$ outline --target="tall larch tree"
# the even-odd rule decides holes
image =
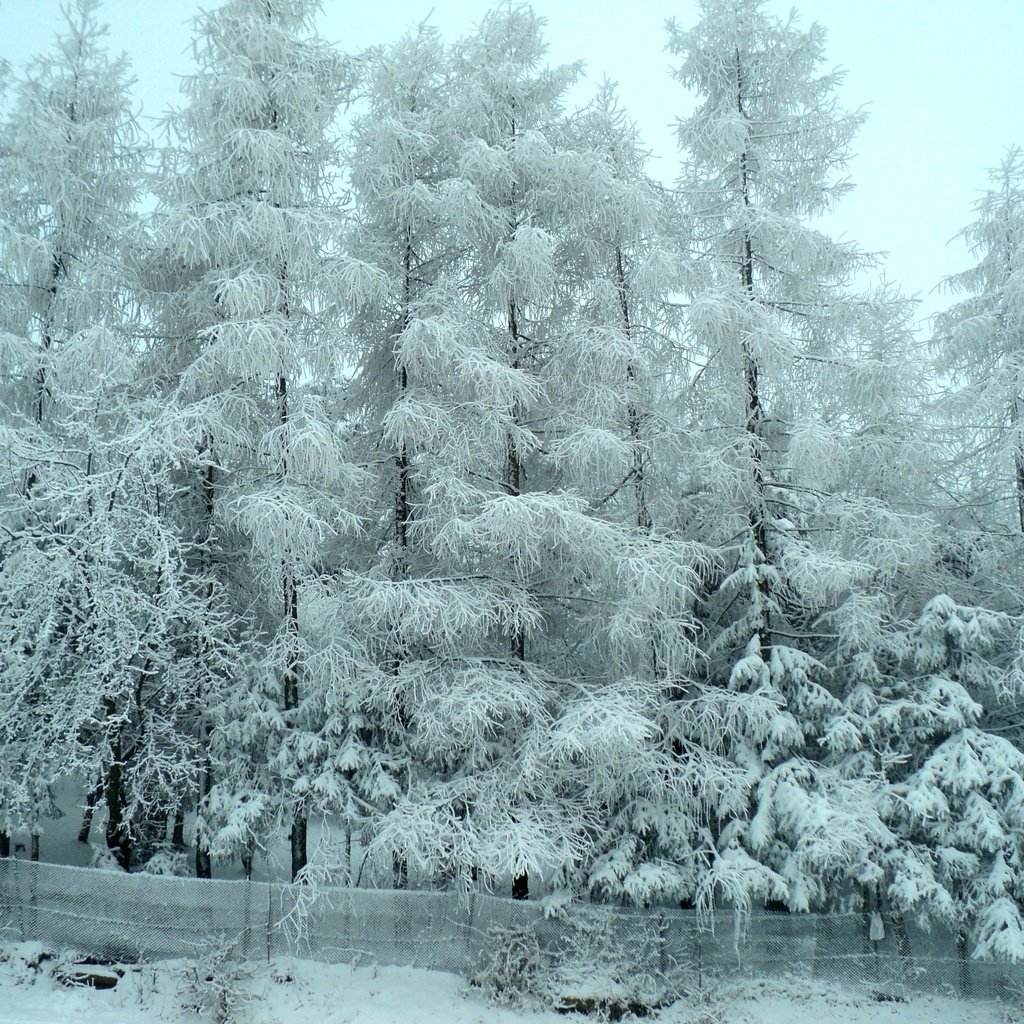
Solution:
[[[350,795],[344,823],[346,872],[353,824],[362,822],[364,838],[373,837],[376,823],[428,774],[430,757],[410,729],[410,706],[416,682],[452,640],[439,609],[457,588],[418,541],[413,524],[428,500],[425,487],[437,440],[436,424],[426,422],[436,384],[458,357],[449,351],[427,366],[415,346],[425,324],[436,324],[446,305],[446,280],[459,256],[447,222],[452,216],[444,201],[443,186],[454,174],[455,158],[449,103],[450,70],[447,52],[436,31],[423,25],[394,44],[363,54],[362,107],[347,133],[345,158],[353,198],[353,217],[347,233],[342,273],[349,290],[349,331],[355,359],[351,409],[356,443],[373,479],[369,526],[362,541],[351,549],[343,571],[320,595],[325,651],[337,674],[347,678],[352,726],[343,754]],[[403,886],[408,881],[409,857],[394,849],[390,866],[393,884]]]
[[[161,517],[159,486],[152,467],[125,437],[140,428],[134,394],[137,349],[126,257],[135,228],[133,208],[140,192],[145,151],[134,116],[126,60],[108,57],[94,3],[84,0],[68,10],[54,53],[35,62],[18,84],[3,129],[3,222],[0,230],[4,459],[2,552],[4,657],[1,689],[10,714],[4,726],[5,814],[17,813],[33,832],[33,856],[38,856],[37,816],[48,807],[46,791],[62,775],[79,775],[91,791],[91,800],[106,796],[106,841],[120,865],[127,868],[147,816],[168,805],[195,755],[179,742],[184,701],[178,700],[178,682],[196,667],[178,656],[180,634],[201,626],[187,601],[179,600],[184,556],[180,539]]]
[[[306,667],[309,637],[304,617],[306,584],[320,575],[332,541],[357,525],[348,501],[357,475],[344,454],[343,421],[334,404],[346,358],[337,346],[337,288],[331,266],[339,234],[339,216],[332,184],[332,124],[343,98],[347,71],[341,54],[312,34],[317,3],[305,0],[232,0],[197,20],[197,72],[184,80],[189,105],[169,119],[175,143],[163,168],[155,233],[157,255],[179,278],[169,295],[179,334],[163,355],[175,383],[168,432],[194,476],[193,528],[205,547],[207,563],[227,578],[250,625],[248,656],[221,692],[209,693],[204,735],[222,756],[221,778],[214,778],[213,763],[201,782],[196,873],[210,874],[210,852],[240,854],[250,871],[252,852],[281,820],[289,823],[292,878],[306,866],[308,814],[334,808],[333,687],[316,685]]]
[[[682,508],[690,530],[716,547],[721,566],[701,605],[708,655],[708,678],[686,697],[684,714],[692,735],[735,766],[723,782],[710,818],[715,858],[703,891],[709,899],[716,885],[734,898],[780,899],[796,909],[826,900],[832,879],[876,879],[880,852],[894,841],[879,813],[882,778],[846,771],[838,762],[846,752],[833,729],[849,679],[838,662],[852,654],[842,620],[859,610],[884,631],[896,628],[880,594],[896,572],[923,556],[910,519],[893,512],[868,467],[896,464],[899,447],[886,445],[883,424],[899,412],[893,385],[909,343],[906,306],[897,296],[852,294],[852,276],[873,261],[851,244],[834,241],[810,225],[850,187],[842,175],[861,114],[843,112],[835,95],[842,74],[823,71],[824,31],[767,15],[760,0],[709,1],[696,28],[687,33],[670,24],[670,50],[683,58],[675,77],[698,94],[698,108],[678,125],[685,163],[680,185],[693,216],[692,244],[706,277],[689,290],[688,332],[699,363],[687,390],[694,442],[693,469]]]
[[[952,390],[943,403],[945,410],[958,418],[970,443],[966,448],[972,463],[986,475],[976,482],[990,493],[978,497],[998,497],[1013,503],[1013,523],[1024,533],[1024,311],[1024,154],[1014,148],[989,176],[991,186],[976,205],[977,219],[960,233],[978,263],[944,281],[947,290],[964,297],[937,318],[933,342],[940,367],[950,378]]]
[[[391,704],[402,707],[421,772],[412,792],[381,822],[380,845],[423,863],[423,849],[461,875],[511,876],[513,896],[526,897],[531,873],[554,870],[574,885],[605,839],[602,823],[607,807],[668,786],[648,628],[639,620],[657,604],[653,591],[662,584],[665,614],[679,630],[663,647],[682,659],[692,652],[686,604],[692,589],[692,567],[680,552],[667,570],[649,574],[648,528],[610,502],[633,469],[642,440],[629,434],[630,374],[641,360],[625,329],[614,276],[614,245],[589,233],[615,180],[611,161],[595,140],[574,132],[563,101],[577,68],[545,68],[541,20],[527,7],[495,10],[451,53],[448,125],[433,132],[445,148],[448,178],[436,188],[443,260],[400,342],[398,359],[409,367],[417,384],[387,414],[390,428],[415,441],[416,494],[410,533],[424,576],[394,592],[395,603],[383,618],[398,615],[423,645],[396,676]]]

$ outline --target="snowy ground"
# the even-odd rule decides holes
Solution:
[[[241,1024],[560,1024],[595,1019],[546,1011],[528,1011],[492,1006],[455,975],[410,969],[328,966],[302,961],[281,961],[271,965],[257,964],[242,970],[233,1020]],[[0,1023],[11,1024],[153,1024],[156,1020],[179,1024],[216,1021],[217,987],[206,985],[190,964],[183,961],[128,967],[113,989],[67,988],[57,982],[52,961],[31,967],[39,948],[26,944],[0,952],[0,1003]],[[649,1019],[666,1024],[889,1024],[1024,1024],[1024,1015],[991,1003],[965,1002],[950,998],[922,997],[908,1003],[881,1003],[841,991],[765,982],[722,992],[702,1005],[678,1003]],[[195,1008],[197,990],[207,1002],[201,1010]]]

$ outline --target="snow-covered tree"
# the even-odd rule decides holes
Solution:
[[[871,738],[870,751],[893,784],[885,813],[900,840],[884,855],[885,876],[880,880],[892,905],[902,911],[939,919],[956,929],[965,956],[970,939],[976,954],[1024,959],[1024,930],[1019,909],[1022,893],[1018,882],[1024,837],[1024,753],[1003,735],[985,729],[984,704],[993,700],[1006,682],[999,643],[1011,626],[1008,616],[957,603],[946,594],[930,600],[908,633],[902,674],[861,701]]]
[[[5,815],[37,830],[47,788],[59,775],[79,773],[90,789],[100,779],[108,800],[107,840],[126,867],[130,855],[131,821],[162,769],[127,752],[147,730],[140,720],[169,713],[167,697],[158,697],[169,645],[180,626],[168,595],[180,573],[176,543],[161,521],[148,467],[120,442],[132,418],[129,395],[134,365],[124,254],[133,226],[132,207],[139,194],[144,151],[133,114],[126,60],[108,57],[94,3],[83,0],[68,10],[54,53],[35,61],[17,84],[3,130],[3,172],[0,187],[0,364],[2,368],[4,453],[0,553],[5,661],[1,684],[8,713],[4,723]],[[138,774],[135,795],[125,778]]]
[[[647,618],[665,618],[673,630],[657,640],[664,662],[685,660],[692,648],[687,602],[692,586],[691,551],[662,547],[671,560],[657,565],[649,542],[650,519],[631,482],[643,445],[636,413],[641,351],[622,315],[623,276],[635,243],[653,231],[657,202],[640,187],[611,214],[604,208],[618,171],[606,143],[565,118],[563,97],[576,69],[543,67],[542,22],[526,7],[492,12],[474,35],[445,55],[425,31],[384,56],[370,87],[368,116],[357,125],[352,173],[358,222],[352,254],[370,268],[355,329],[366,345],[362,381],[368,436],[376,440],[385,475],[376,562],[334,596],[339,631],[371,634],[377,675],[369,697],[372,714],[390,724],[403,793],[377,825],[377,847],[430,873],[513,878],[513,894],[526,896],[529,872],[559,870],[572,877],[605,840],[601,814],[608,801],[667,785]],[[642,210],[623,230],[617,272],[615,226],[638,195]]]
[[[719,886],[734,898],[782,898],[795,909],[821,902],[837,878],[865,879],[877,870],[870,860],[891,840],[876,803],[885,780],[848,774],[830,758],[831,724],[841,712],[846,680],[843,618],[878,606],[877,624],[891,624],[884,591],[901,569],[922,557],[919,528],[887,505],[902,448],[914,438],[904,430],[889,443],[887,428],[899,418],[901,376],[908,345],[906,306],[895,295],[852,295],[851,278],[873,261],[849,243],[833,241],[811,224],[850,187],[841,174],[862,115],[843,112],[835,95],[841,73],[822,73],[824,31],[771,17],[758,0],[729,3],[709,0],[697,27],[686,33],[670,25],[670,49],[684,59],[675,76],[698,94],[698,107],[678,128],[686,160],[681,186],[693,215],[693,245],[706,276],[690,289],[688,328],[699,366],[688,388],[693,446],[693,471],[683,512],[689,530],[717,548],[722,568],[702,607],[707,632],[708,680],[687,693],[680,713],[689,735],[735,767],[718,792],[712,816],[716,859],[703,891]]]
[[[1012,501],[1015,524],[1024,532],[1024,439],[1022,420],[1024,393],[1024,156],[1018,148],[1010,151],[999,168],[990,172],[991,188],[975,206],[979,218],[960,233],[978,264],[944,281],[950,292],[966,296],[936,319],[935,345],[940,369],[951,378],[952,392],[943,398],[943,411],[960,422],[958,449],[969,457],[957,460],[961,483],[974,491],[963,495],[965,502],[973,499]]]
[[[348,500],[357,475],[345,457],[342,420],[334,406],[338,376],[346,362],[335,333],[338,289],[331,265],[340,227],[330,176],[335,153],[330,130],[345,90],[346,73],[342,57],[312,33],[316,3],[303,0],[232,0],[197,20],[197,72],[184,80],[189,106],[169,118],[177,148],[170,150],[163,170],[155,235],[159,260],[178,275],[162,318],[173,334],[158,355],[175,384],[165,430],[177,458],[191,466],[196,488],[192,530],[205,546],[207,564],[233,580],[234,593],[252,622],[248,657],[219,692],[207,694],[208,714],[203,730],[222,767],[215,780],[213,762],[203,778],[196,870],[209,873],[208,849],[246,859],[279,820],[289,820],[292,877],[306,865],[308,814],[329,809],[338,786],[330,781],[336,761],[334,686],[306,686],[305,584],[319,575],[332,540],[356,525]]]

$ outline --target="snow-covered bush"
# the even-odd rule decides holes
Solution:
[[[201,957],[187,961],[180,967],[178,992],[180,1004],[184,1010],[201,1016],[209,1024],[241,1024],[248,1019],[247,1010],[253,998],[246,988],[246,983],[252,978],[252,971],[236,960],[233,950],[226,944],[219,949],[208,952]]]
[[[472,984],[480,989],[494,1002],[503,1005],[522,1005],[539,994],[541,977],[544,970],[544,960],[535,929],[528,925],[523,927],[497,928],[489,931],[484,947],[480,965],[472,980]]]

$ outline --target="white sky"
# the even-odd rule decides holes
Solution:
[[[948,299],[932,290],[941,278],[969,264],[962,246],[946,244],[973,216],[971,206],[986,186],[985,170],[998,164],[1009,145],[1024,142],[1021,98],[1024,93],[1024,0],[804,0],[796,5],[803,25],[818,20],[828,29],[828,63],[848,69],[841,97],[846,108],[867,107],[870,117],[857,141],[849,173],[857,188],[828,220],[829,231],[857,241],[863,248],[888,252],[885,275],[922,300],[921,316],[943,307]],[[669,76],[663,22],[673,16],[684,28],[696,22],[696,0],[537,0],[534,7],[547,18],[551,62],[586,61],[588,78],[579,100],[606,75],[618,81],[623,100],[658,159],[652,170],[665,180],[674,178],[677,159],[670,123],[690,108],[691,100]],[[105,0],[100,17],[111,24],[111,49],[128,52],[139,80],[137,94],[145,114],[156,115],[179,100],[175,75],[191,71],[189,20],[199,5],[191,0]],[[466,33],[492,4],[485,0],[325,0],[320,33],[350,51],[392,40],[428,15],[450,40]],[[0,52],[18,71],[32,55],[47,50],[59,24],[59,0],[0,0]],[[768,0],[768,9],[784,17],[792,6],[785,0]]]

